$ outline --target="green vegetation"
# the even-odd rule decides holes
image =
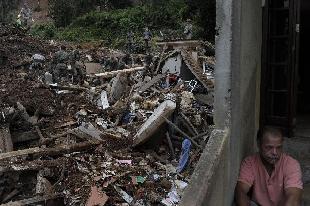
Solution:
[[[0,3],[0,22],[4,22],[6,23],[11,22],[16,20],[16,13],[19,11],[17,11],[20,0],[1,0]]]
[[[49,23],[45,24],[40,24],[34,25],[31,29],[30,33],[35,36],[38,36],[45,39],[50,39],[55,37],[57,29],[53,23]]]
[[[72,7],[71,0],[53,0],[64,4],[56,6],[50,8],[58,11],[61,18],[54,18],[55,24],[39,25],[33,27],[31,31],[32,35],[37,35],[44,38],[55,38],[68,41],[102,41],[104,45],[116,48],[123,48],[126,44],[126,37],[128,32],[131,31],[134,33],[134,39],[138,47],[143,44],[142,34],[145,27],[149,27],[155,39],[164,38],[183,38],[184,21],[188,18],[193,19],[194,29],[194,38],[207,39],[213,41],[214,33],[212,37],[208,39],[205,35],[206,31],[209,35],[214,29],[215,25],[209,25],[211,21],[207,21],[208,26],[202,19],[203,12],[199,5],[189,4],[183,0],[151,1],[142,5],[131,6],[125,3],[128,1],[122,0],[123,4],[117,5],[103,11],[98,11],[84,6],[84,11],[76,12],[75,10],[65,11]],[[80,4],[90,0],[78,0],[76,4]],[[86,14],[75,18],[78,13]],[[118,7],[124,9],[114,9]],[[213,19],[215,20],[215,13]],[[89,12],[85,11],[92,10]]]

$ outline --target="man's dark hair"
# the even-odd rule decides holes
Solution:
[[[262,142],[263,138],[266,134],[270,134],[274,136],[282,137],[283,139],[283,133],[281,129],[276,127],[267,126],[263,126],[265,127],[260,128],[257,133],[257,141],[259,146]]]

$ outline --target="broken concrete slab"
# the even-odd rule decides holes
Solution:
[[[97,74],[101,72],[102,68],[103,68],[101,64],[97,63],[85,63],[86,71],[87,74],[90,75]]]
[[[3,153],[9,152],[13,151],[13,145],[11,136],[9,126],[9,124],[5,124],[5,125],[0,126],[0,152]]]
[[[162,78],[166,76],[166,74],[159,74],[153,78],[148,82],[140,87],[138,90],[140,93],[145,91],[152,86],[162,79]]]
[[[181,50],[181,54],[183,58],[183,59],[186,64],[188,68],[197,79],[202,83],[205,88],[214,87],[214,83],[206,77],[208,76],[204,74],[203,73],[203,69],[198,65],[197,61],[193,58],[191,53],[185,50]]]
[[[83,122],[81,125],[81,126],[78,127],[80,131],[81,131],[86,134],[92,137],[97,140],[102,141],[101,136],[103,133],[92,125],[91,123],[87,123]]]
[[[166,100],[158,106],[158,107],[154,112],[141,127],[140,129],[134,137],[133,140],[133,145],[136,146],[141,144],[148,140],[165,121],[164,117],[169,117],[174,111],[176,107],[176,103],[170,100]]]
[[[112,86],[109,99],[109,102],[114,103],[120,99],[126,91],[127,85],[128,87],[128,82],[127,75],[123,73],[119,73],[113,80]]]
[[[43,176],[42,172],[40,172],[42,171],[38,172],[37,177],[37,182],[35,190],[36,190],[36,194],[47,195],[52,195],[54,192],[53,186],[52,185],[49,180],[48,180],[44,177]]]

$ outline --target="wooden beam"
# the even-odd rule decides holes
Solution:
[[[0,165],[0,172],[20,171],[24,171],[31,170],[36,171],[40,170],[44,168],[48,168],[57,167],[64,164],[64,163],[66,159],[64,158],[58,158],[54,160],[43,160],[27,161],[20,163],[16,163],[6,164]]]
[[[188,135],[180,129],[172,122],[167,119],[168,118],[163,117],[165,121],[175,129],[186,138],[190,139],[193,144],[198,148],[201,149],[203,149],[202,146],[200,146],[197,142],[193,140],[193,138]]]
[[[120,70],[119,70],[108,72],[103,73],[95,74],[96,77],[107,78],[115,76],[120,73],[130,73],[138,71],[144,70],[144,67],[135,67],[133,68],[126,69]]]
[[[140,87],[140,88],[137,90],[141,93],[145,91],[159,81],[164,77],[167,75],[165,74],[159,74],[156,76],[148,82]]]
[[[170,136],[168,132],[166,132],[166,138],[171,152],[171,156],[173,160],[175,158],[175,154],[174,149]]]
[[[5,203],[6,204],[1,204],[0,206],[20,206],[32,204],[49,200],[54,199],[61,197],[63,196],[60,194],[52,194],[54,195],[49,195],[37,196],[30,198],[17,201]]]
[[[51,87],[49,88],[63,90],[78,91],[82,92],[83,91],[88,91],[89,89],[89,88],[78,86],[68,86],[52,85],[48,85]]]
[[[0,161],[2,160],[9,159],[15,157],[25,156],[30,155],[43,155],[56,156],[62,154],[66,154],[70,153],[84,150],[88,149],[93,146],[100,144],[99,142],[81,142],[83,143],[78,143],[71,145],[63,146],[52,148],[40,148],[38,147],[21,150],[4,153],[0,154]]]
[[[196,135],[198,135],[198,132],[194,126],[185,114],[181,112],[182,113],[180,113],[182,118],[183,118],[193,131],[195,134]]]

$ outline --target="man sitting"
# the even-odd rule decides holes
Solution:
[[[302,181],[302,175],[299,163],[294,159],[288,155],[282,152],[282,148],[284,139],[280,129],[270,127],[266,127],[258,132],[257,141],[259,149],[259,153],[248,157],[244,159],[241,165],[238,182],[236,187],[236,191],[235,195],[238,206],[260,205],[263,206],[300,206],[303,186]]]

